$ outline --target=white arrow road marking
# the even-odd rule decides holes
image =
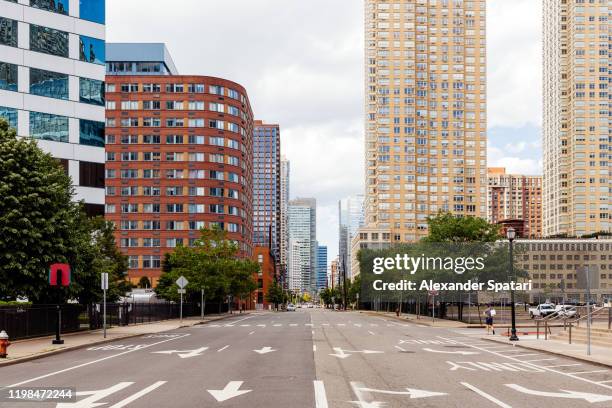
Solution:
[[[218,402],[222,402],[241,395],[251,392],[253,390],[239,390],[243,383],[243,381],[230,381],[223,390],[207,390]]]
[[[396,348],[401,351],[403,352],[407,351],[405,349],[397,345],[395,345],[395,349]]]
[[[169,350],[153,352],[151,353],[158,354],[164,354],[171,355],[177,353],[180,358],[187,358],[196,357],[202,355],[202,353],[208,349],[208,347],[202,347],[197,349],[191,350]]]
[[[499,406],[503,408],[512,408],[511,406],[501,401],[479,389],[470,384],[465,382],[461,382],[461,384],[485,398]]]
[[[446,393],[435,392],[431,391],[408,388],[405,388],[405,391],[395,391],[374,389],[363,386],[363,384],[355,382],[350,382],[351,386],[358,400],[352,402],[361,408],[377,408],[386,406],[386,403],[378,401],[366,401],[372,399],[369,393],[392,395],[400,395],[407,396],[411,399],[415,399],[424,398],[447,395]]]
[[[427,351],[432,353],[451,354],[470,355],[476,355],[480,354],[479,352],[471,351],[453,351],[437,350],[429,348],[423,348],[424,351]]]
[[[328,404],[325,387],[323,381],[314,381],[315,401],[315,408],[328,408]]]
[[[267,346],[257,350],[252,350],[255,352],[259,354],[266,354],[268,353],[278,351],[268,346]]]
[[[580,399],[583,399],[591,403],[601,402],[612,401],[612,396],[608,395],[597,394],[581,392],[577,391],[572,391],[560,389],[561,393],[547,392],[532,390],[521,386],[516,384],[505,384],[506,386],[515,390],[526,394],[531,395],[555,398]]]
[[[353,354],[349,354],[352,353],[373,354],[377,354],[384,353],[383,351],[365,350],[345,350],[340,347],[335,347],[332,349],[336,352],[328,355],[333,356],[342,359],[348,358]]]
[[[94,364],[114,358],[137,351],[138,350],[129,350],[120,353],[105,357],[60,370],[22,381],[21,382],[6,386],[6,388],[18,387],[19,386],[53,376]],[[158,342],[153,343],[146,345],[149,347],[183,338],[191,334],[188,333],[181,336],[162,340]]]

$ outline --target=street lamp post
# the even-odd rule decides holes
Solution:
[[[515,294],[513,286],[511,286],[511,325],[512,323],[511,335],[509,339],[511,341],[518,341],[519,339],[516,333],[516,322],[515,299]],[[507,237],[509,242],[510,274],[511,279],[515,279],[514,273],[513,258],[513,242],[516,236],[515,230],[511,226],[507,231]]]

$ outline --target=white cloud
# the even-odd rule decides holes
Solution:
[[[530,175],[542,175],[542,161],[529,158],[523,158],[516,156],[508,156],[508,152],[500,149],[493,146],[489,146],[488,151],[488,167],[505,167],[507,173]]]
[[[541,0],[489,0],[487,4],[488,78],[488,127],[502,126],[519,127],[529,123],[540,125],[542,120],[541,108],[542,90],[542,70],[541,66],[542,50],[541,38],[542,26],[542,7]]]

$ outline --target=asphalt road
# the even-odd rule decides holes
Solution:
[[[252,314],[166,333],[129,339],[0,368],[0,383],[4,398],[12,391],[36,387],[75,387],[78,394],[76,401],[60,403],[18,403],[14,400],[0,403],[0,407],[45,407],[68,408],[109,407],[204,407],[307,408],[352,407],[371,408],[394,407],[612,407],[612,370],[574,360],[481,340],[482,331],[473,329],[448,329],[424,327],[360,313],[327,311],[316,309],[298,309],[297,312]]]

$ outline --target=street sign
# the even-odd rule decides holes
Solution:
[[[49,282],[50,286],[69,286],[71,279],[71,272],[69,264],[59,263],[50,265],[49,273]]]
[[[177,292],[180,294],[184,294],[186,293],[186,289],[179,289],[181,288],[177,289]]]
[[[188,282],[188,281],[184,276],[180,276],[177,280],[176,283],[179,287],[179,288],[183,289],[187,286]]]
[[[109,274],[107,273],[102,273],[101,276],[101,289],[104,290],[108,290],[109,288]]]

